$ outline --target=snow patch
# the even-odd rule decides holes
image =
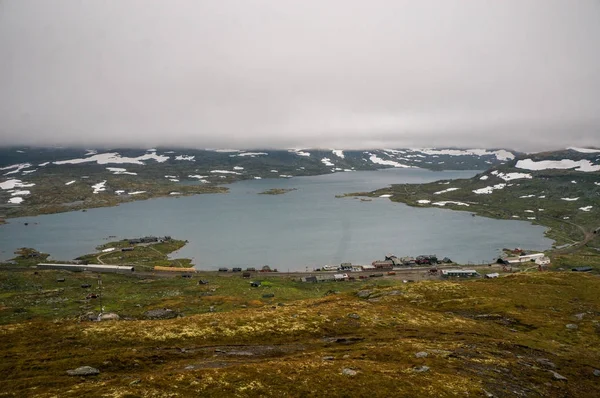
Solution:
[[[8,166],[1,168],[0,169],[1,170],[9,170],[14,168],[15,170],[10,171],[4,174],[5,175],[15,174],[19,172],[24,169],[28,168],[32,166],[32,164],[28,163],[23,163],[21,164],[17,164]]]
[[[383,198],[389,198],[393,196],[390,194],[383,194],[378,197]]]
[[[67,186],[72,184],[76,182],[76,180],[71,180],[73,181],[70,181],[64,184]]]
[[[436,192],[435,191],[434,195],[444,194],[443,193],[455,191],[461,189],[459,188],[454,188],[450,187],[452,188],[448,188],[444,190]]]
[[[600,153],[600,149],[587,148],[573,147],[569,147],[568,150],[571,150],[582,153]]]
[[[265,155],[268,155],[268,153],[262,152],[243,152],[245,153],[240,153],[236,155],[230,155],[230,157],[243,157],[248,156],[253,157]]]
[[[341,150],[334,150],[336,149],[332,150],[332,153],[340,158],[345,158],[344,152]]]
[[[46,162],[38,164],[38,166],[44,167],[45,166],[49,164],[51,162]]]
[[[13,204],[18,204],[22,203],[24,199],[21,197],[13,197],[8,200],[8,203]]]
[[[195,175],[188,175],[188,178],[192,178],[201,179],[206,178],[209,176]],[[166,176],[169,177],[174,178],[177,176]]]
[[[524,212],[529,213],[534,213],[534,211],[532,210],[524,210]]]
[[[136,191],[132,192],[129,192],[128,195],[136,195],[146,193],[146,191]]]
[[[529,198],[537,196],[533,194],[528,195],[521,196],[518,198]]]
[[[476,194],[491,194],[494,190],[498,190],[502,189],[506,187],[506,183],[501,183],[493,186],[489,186],[471,191]]]
[[[575,171],[589,172],[600,171],[600,165],[594,165],[588,160],[583,160],[575,161],[570,159],[554,160],[545,160],[537,162],[531,159],[527,159],[523,160],[519,160],[514,167],[522,169],[531,170],[562,169],[575,169]]]
[[[98,193],[106,190],[105,185],[107,181],[105,180],[101,182],[91,186],[93,189],[94,190],[93,193],[96,194]]]
[[[179,195],[182,193],[178,192],[170,192],[169,195]]]
[[[21,190],[19,191],[15,191],[11,193],[11,196],[17,196],[30,195],[31,193],[31,191],[27,190]]]
[[[291,149],[287,152],[294,153],[299,156],[310,157],[311,155],[309,152],[305,152],[299,149]]]
[[[580,207],[579,209],[585,212],[587,212],[592,211],[590,210],[594,207],[590,205],[591,206]]]
[[[233,169],[236,170],[244,170],[244,167],[238,166],[234,166]]]
[[[418,200],[417,203],[422,204],[426,204],[431,203],[431,201],[429,200],[422,199],[424,200]]]
[[[135,172],[128,172],[125,168],[121,168],[107,167],[106,169],[116,175],[124,174],[131,175],[137,175],[137,173]]]
[[[518,179],[530,179],[532,178],[531,174],[525,173],[519,173],[515,172],[511,173],[502,173],[496,170],[491,173],[492,174],[506,181],[508,181]]]
[[[568,201],[576,201],[580,198],[578,197],[574,197],[576,198],[561,198],[561,200]]]
[[[370,156],[369,160],[373,163],[378,164],[389,166],[392,166],[398,168],[410,168],[411,166],[406,165],[390,160],[384,160],[380,158],[373,154],[369,154]]]
[[[486,175],[485,175],[481,177],[480,176],[480,180],[486,180],[490,177]]]
[[[334,165],[330,160],[330,158],[327,158],[325,157],[321,159],[321,162],[327,166],[334,166]]]
[[[241,173],[233,171],[221,170],[211,170],[210,173],[228,174],[233,174],[240,175]]]
[[[484,156],[496,156],[497,159],[501,161],[511,160],[515,158],[514,154],[510,152],[505,150],[489,151],[485,149],[466,149],[462,150],[452,149],[448,149],[438,150],[430,148],[423,148],[421,149],[411,149],[412,151],[424,153],[428,155],[438,155],[461,156],[467,155]]]
[[[106,253],[114,251],[116,249],[113,247],[109,248],[108,248],[101,250],[102,252]]]
[[[35,185],[35,183],[25,183],[20,180],[16,179],[11,179],[0,183],[0,189],[6,190],[16,188],[26,188],[31,187]]]
[[[57,165],[72,164],[77,164],[91,162],[95,162],[98,164],[123,164],[127,163],[132,164],[144,165],[143,161],[150,160],[154,160],[160,163],[164,162],[170,158],[168,156],[158,155],[155,153],[149,153],[133,158],[127,157],[123,157],[115,151],[110,153],[96,154],[90,157],[58,161],[52,162]]]
[[[195,157],[195,155],[179,155],[175,157],[175,160],[190,161],[194,161]]]
[[[438,202],[435,202],[431,204],[439,206],[444,206],[447,204],[453,204],[461,206],[468,206],[470,205],[462,202],[452,201],[442,201]]]
[[[262,178],[263,177],[255,176],[254,179],[257,180],[261,180]]]

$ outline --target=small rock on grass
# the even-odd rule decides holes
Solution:
[[[101,372],[97,369],[89,366],[83,366],[75,369],[67,370],[67,374],[71,376],[87,376],[96,375],[100,373]]]
[[[430,368],[427,366],[420,366],[413,369],[415,372],[420,373],[429,371]]]
[[[372,293],[372,291],[370,290],[362,290],[358,292],[357,295],[360,298],[368,298]]]
[[[428,356],[428,353],[426,352],[422,351],[415,354],[416,359],[417,358],[424,358]]]
[[[593,371],[593,375],[597,377],[600,377],[600,370],[598,369],[594,369]]]
[[[359,315],[355,313],[351,313],[347,315],[349,319],[350,318],[355,319],[360,319],[360,315]]]
[[[567,380],[567,378],[554,371],[551,370],[548,372],[552,373],[554,379],[559,380]]]
[[[567,323],[566,328],[572,330],[578,329],[578,326],[575,324],[568,324]]]
[[[355,376],[358,372],[352,369],[348,368],[344,368],[343,370],[342,368],[342,374],[348,376]]]

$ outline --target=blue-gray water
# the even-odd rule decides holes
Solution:
[[[480,217],[472,217],[470,213],[433,208],[413,208],[381,197],[367,203],[353,198],[335,198],[336,194],[371,190],[395,183],[417,183],[454,178],[468,178],[477,173],[472,171],[455,171],[435,172],[418,169],[389,169],[380,171],[335,173],[322,176],[244,181],[230,185],[231,193],[174,198],[162,198],[130,203],[115,207],[8,220],[11,224],[0,226],[0,259],[9,259],[17,247],[32,247],[51,254],[54,259],[67,260],[93,251],[96,246],[103,243],[112,235],[122,238],[150,235],[170,235],[190,242],[174,256],[193,258],[198,269],[214,269],[220,266],[258,267],[267,264],[282,271],[311,269],[322,265],[346,262],[365,264],[391,253],[398,255],[436,254],[441,257],[447,256],[456,261],[477,263],[492,260],[503,247],[521,247],[541,250],[550,248],[552,241],[543,236],[544,228],[521,221],[494,220]],[[256,195],[269,188],[298,188],[284,195]]]

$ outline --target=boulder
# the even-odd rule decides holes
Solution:
[[[548,372],[552,373],[554,379],[564,381],[568,380],[567,379],[567,378],[554,371],[551,370]]]
[[[368,298],[372,293],[372,291],[370,290],[362,290],[358,292],[357,295],[360,298]]]
[[[598,369],[594,369],[593,371],[593,375],[597,377],[600,377],[600,370]]]
[[[537,358],[536,361],[543,366],[551,368],[556,368],[556,365],[552,362],[545,358]]]
[[[415,354],[416,359],[417,358],[424,358],[428,356],[428,353],[426,352],[422,351]]]
[[[168,319],[175,318],[179,315],[178,314],[177,312],[170,309],[160,309],[150,310],[144,313],[144,316],[149,319]]]
[[[355,313],[351,313],[346,316],[349,318],[356,319],[360,319],[360,315],[359,315]]]
[[[98,320],[101,321],[119,320],[120,318],[120,316],[118,314],[114,313],[103,313],[98,316]]]
[[[574,324],[568,324],[567,323],[566,328],[570,330],[574,330],[578,329],[578,325]]]
[[[420,366],[415,368],[414,367],[414,372],[420,373],[429,371],[430,368],[427,366]]]
[[[71,376],[88,376],[97,375],[101,372],[97,369],[89,366],[83,366],[75,369],[67,370],[67,374]]]
[[[344,368],[343,370],[342,368],[342,374],[346,376],[355,376],[358,372],[352,369],[348,368]]]

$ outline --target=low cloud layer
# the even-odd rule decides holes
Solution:
[[[575,145],[600,145],[600,5],[599,1],[509,0],[490,2],[471,0],[372,0],[322,0],[318,1],[244,0],[141,0],[63,1],[7,0],[0,2],[0,144],[141,146],[168,145],[203,147],[329,147],[349,148],[427,146],[509,147],[525,150],[540,150]]]

